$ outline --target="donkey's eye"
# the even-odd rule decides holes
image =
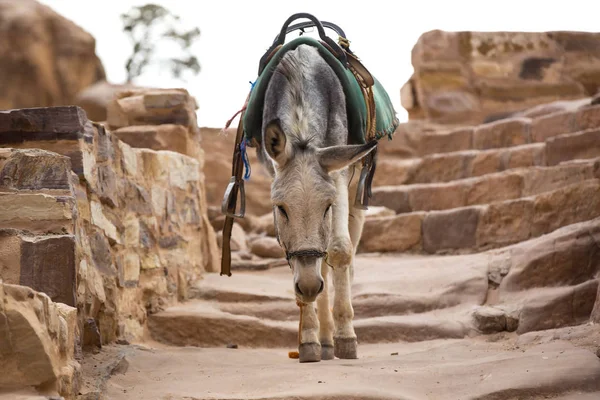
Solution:
[[[289,218],[283,206],[279,205],[277,207],[281,213],[285,218],[289,220]]]
[[[331,203],[330,205],[328,205],[326,209],[324,215],[324,219],[327,215],[327,214],[331,208],[332,207]]]

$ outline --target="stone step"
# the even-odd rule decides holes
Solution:
[[[298,321],[280,321],[227,313],[220,310],[217,304],[204,301],[193,301],[149,316],[148,327],[153,339],[163,343],[179,346],[218,347],[234,344],[245,347],[266,348],[288,347],[293,348],[297,346],[298,336]],[[444,338],[462,338],[474,332],[471,315],[471,306],[461,306],[426,313],[416,314],[355,319],[354,327],[360,343],[380,343],[398,341],[411,342]]]
[[[359,256],[355,259],[354,282],[352,289],[355,318],[360,319],[427,312],[456,306],[460,304],[479,305],[483,303],[487,294],[488,256],[475,254],[464,256],[448,256],[450,257],[401,255],[391,256]],[[242,272],[234,273],[232,277],[225,279],[217,274],[208,274],[194,286],[192,293],[194,298],[216,302],[215,306],[221,311],[237,315],[244,315],[281,321],[298,320],[298,309],[296,305],[291,273],[289,267],[282,267],[259,273]]]
[[[573,163],[568,163],[550,167],[532,167],[505,171],[472,178],[462,179],[444,183],[419,184],[377,187],[373,189],[372,205],[377,206],[384,206],[399,213],[422,211],[442,210],[516,199],[535,195],[594,178],[600,178],[600,159]]]
[[[592,129],[600,129],[600,105],[585,106],[570,110],[556,112],[533,118],[513,117],[475,126],[441,130],[440,128],[427,130],[418,134],[409,135],[409,144],[417,157],[422,157],[435,154],[472,150],[483,150],[503,148],[543,142],[552,137]],[[394,147],[393,141],[388,145],[385,141],[381,147]],[[384,149],[383,154],[388,153]]]
[[[600,157],[600,129],[596,128],[578,132],[560,135],[546,139],[545,142],[519,145],[503,148],[496,148],[485,150],[469,150],[429,155],[421,158],[405,159],[401,160],[384,158],[378,162],[373,185],[378,186],[424,183],[438,183],[480,176],[512,169],[537,166],[554,166],[566,161],[581,159],[591,159]]]
[[[440,211],[415,212],[388,217],[370,218],[365,223],[359,248],[359,252],[394,252],[411,251],[431,253],[459,251],[478,251],[505,246],[549,233],[560,227],[592,219],[600,216],[600,180],[593,179],[566,186],[556,190],[518,199]]]

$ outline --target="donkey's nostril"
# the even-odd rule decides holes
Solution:
[[[324,282],[325,281],[321,280],[321,284],[319,289],[318,294],[322,293],[324,289]]]
[[[297,294],[301,295],[303,294],[300,288],[298,283],[295,284],[295,289]]]

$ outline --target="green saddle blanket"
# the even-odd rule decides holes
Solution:
[[[351,71],[344,66],[329,50],[318,41],[310,37],[302,36],[283,45],[270,60],[257,80],[253,85],[243,119],[245,137],[250,145],[255,139],[256,143],[261,143],[262,133],[262,119],[265,94],[269,81],[276,66],[287,51],[292,50],[302,44],[306,44],[316,47],[322,56],[335,72],[342,84],[346,100],[349,135],[348,144],[362,144],[366,142],[365,137],[367,118],[367,107],[359,84]],[[378,80],[374,78],[373,90],[376,110],[376,140],[384,136],[391,138],[399,123],[395,111],[388,95]]]

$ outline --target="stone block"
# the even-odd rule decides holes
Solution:
[[[580,324],[588,320],[593,310],[598,288],[598,280],[591,280],[575,286],[556,288],[539,292],[536,292],[527,298],[521,311],[517,333],[522,334],[528,332],[541,330],[552,329]]]
[[[5,190],[41,190],[45,189],[60,190],[69,190],[69,180],[71,168],[70,161],[68,157],[42,150],[34,149],[27,149],[23,150],[15,149],[4,149],[0,155],[0,191]]]
[[[366,221],[362,233],[359,249],[360,252],[400,252],[420,248],[422,243],[421,236],[421,229],[424,213],[412,213],[408,214],[401,214],[396,216],[373,218]]]
[[[489,245],[496,247],[499,245],[505,245],[526,240],[531,236],[531,227],[533,216],[533,211],[534,205],[532,200],[528,199],[520,199],[509,201],[489,204],[483,211],[479,219],[479,223],[477,229],[477,246],[482,247]]]
[[[21,261],[19,284],[47,294],[55,302],[59,302],[72,306],[76,306],[76,285],[75,246],[75,237],[70,235],[50,237],[22,237],[20,261]]]
[[[530,143],[530,128],[531,120],[527,118],[511,118],[513,119],[502,120],[495,122],[481,125],[475,128],[473,135],[473,148],[482,150],[486,149],[501,148],[521,145]]]
[[[491,203],[491,202],[515,199],[521,197],[523,186],[523,179],[521,175],[514,173],[501,173],[482,177],[476,180],[470,185],[466,194],[466,200],[464,205],[471,205]]]
[[[600,128],[600,105],[595,105],[593,106],[584,107],[575,112],[574,118],[574,126],[575,130],[579,131],[592,129],[596,129]]]
[[[546,157],[548,165],[556,165],[562,162],[577,159],[590,159],[600,157],[600,129],[592,129],[586,131],[570,134],[561,135],[548,139],[546,143]]]
[[[467,208],[455,209],[447,211],[431,212],[426,215],[423,221],[422,231],[423,233],[423,249],[429,253],[435,253],[442,250],[463,249],[473,248],[477,243],[476,237],[478,222],[483,209],[479,207],[469,207]]]
[[[421,135],[418,145],[418,153],[422,156],[440,153],[445,153],[463,151],[472,149],[473,133],[474,128],[470,127],[466,127],[453,130],[447,133],[428,133],[426,132]]]
[[[476,155],[472,152],[456,152],[458,153],[441,154],[425,157],[415,171],[414,175],[410,183],[423,183],[446,182],[467,177],[467,165]]]
[[[595,179],[578,184],[570,185],[554,191],[541,194],[536,196],[534,205],[532,227],[532,236],[538,236],[550,232],[560,227],[583,221],[592,219],[600,216],[600,181]]]
[[[443,183],[424,185],[416,185],[408,187],[407,193],[411,211],[421,211],[442,210],[456,208],[465,206],[467,193],[467,188],[464,184],[452,182],[450,183]]]
[[[531,136],[532,142],[544,142],[548,139],[559,135],[574,132],[576,129],[574,123],[574,113],[570,110],[565,112],[559,112],[537,118],[532,121],[531,128]]]

